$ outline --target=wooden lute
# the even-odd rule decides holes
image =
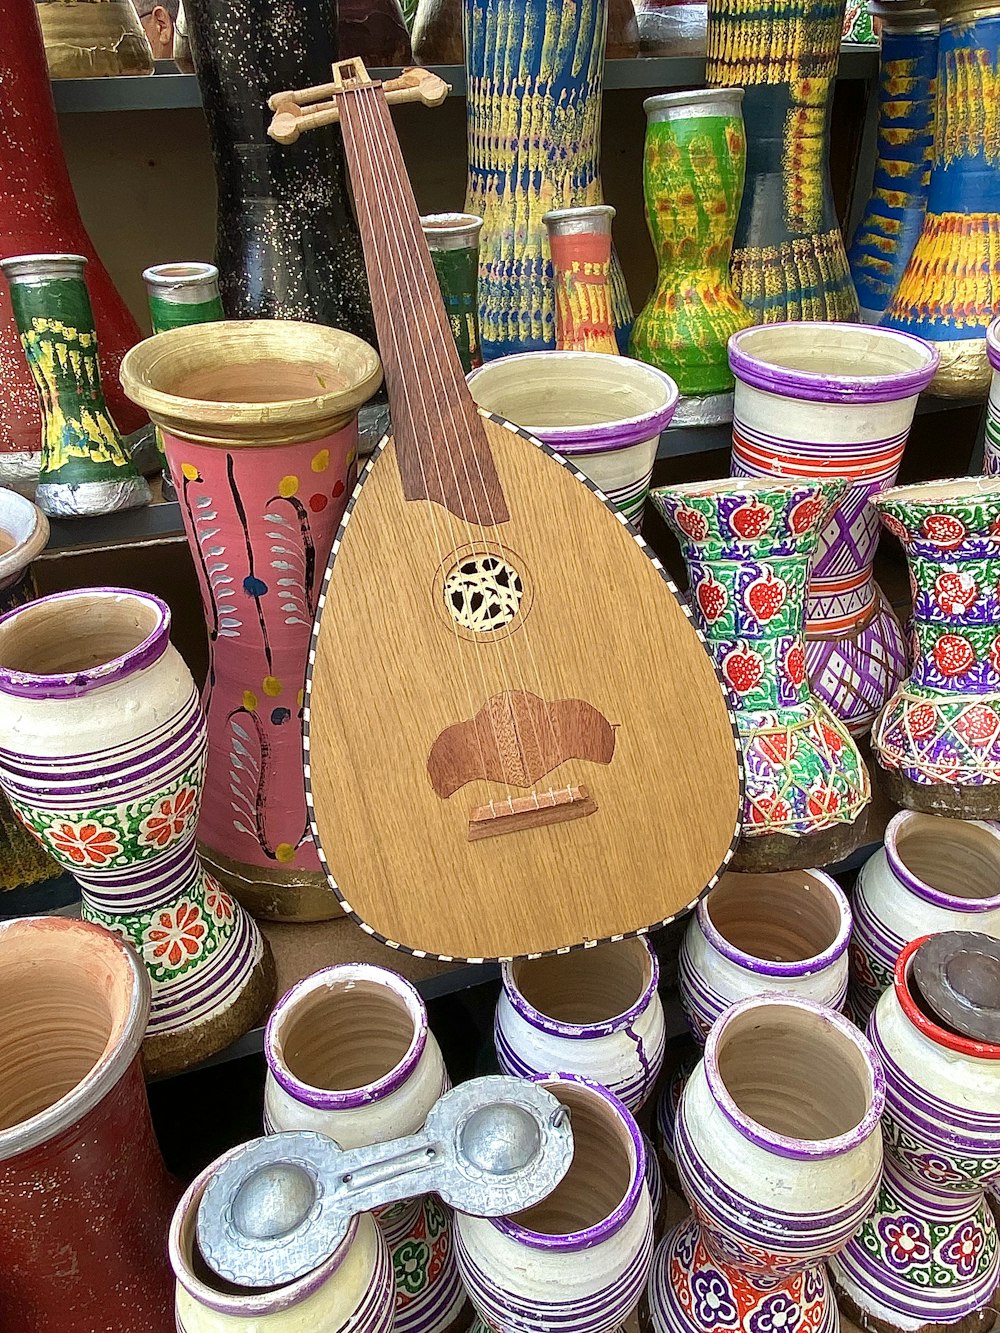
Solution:
[[[317,842],[343,905],[366,929],[393,946],[443,958],[481,959],[544,953],[644,931],[689,908],[729,861],[739,827],[741,772],[735,730],[715,668],[677,592],[636,533],[573,467],[513,424],[480,414],[466,387],[382,87],[356,60],[336,66],[333,85],[272,97],[274,137],[288,140],[314,125],[340,120],[356,202],[394,427],[364,471],[336,539],[317,615],[306,695],[306,778]],[[411,100],[427,78],[427,101],[440,100],[440,79],[409,70],[390,91]]]

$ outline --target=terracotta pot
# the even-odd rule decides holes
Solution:
[[[0,986],[4,1025],[0,1048],[0,1214],[4,1237],[0,1281],[0,1330],[16,1333],[173,1333],[170,1275],[162,1244],[177,1191],[165,1171],[153,1133],[139,1053],[150,1005],[149,982],[134,953],[117,937],[94,925],[53,916],[0,923]]]
[[[203,858],[214,876],[256,914],[277,919],[313,920],[340,916],[341,909],[322,869],[309,825],[302,765],[302,698],[313,619],[333,541],[357,471],[357,409],[373,395],[382,378],[374,349],[348,333],[314,324],[261,320],[198,324],[161,333],[134,348],[122,364],[122,379],[130,395],[147,408],[162,434],[200,584],[209,633],[210,663],[203,699],[210,734],[206,793],[199,833]]]
[[[50,78],[55,79],[154,74],[154,62],[151,48],[131,0],[37,0]]]
[[[322,970],[293,987],[276,1006],[266,1029],[265,1051],[268,1067],[264,1105],[265,1129],[270,1133],[296,1129],[325,1133],[346,1150],[383,1142],[419,1131],[435,1102],[450,1085],[439,1047],[428,1026],[427,1011],[415,987],[394,973],[368,964],[347,964]],[[450,1212],[435,1196],[429,1195],[384,1207],[374,1214],[388,1245],[396,1276],[394,1333],[465,1333],[470,1315],[455,1260]]]

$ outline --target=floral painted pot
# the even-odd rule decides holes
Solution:
[[[822,532],[810,575],[806,614],[806,666],[812,689],[855,736],[864,734],[907,671],[907,651],[897,618],[872,577],[880,527],[868,500],[895,483],[920,391],[928,386],[939,360],[936,352],[920,339],[862,326],[816,322],[805,339],[796,323],[749,329],[732,337],[728,354],[736,379],[732,465],[733,475],[843,477],[851,483]]]
[[[345,1150],[384,1142],[418,1132],[435,1102],[450,1085],[438,1044],[429,1030],[426,1009],[416,989],[396,973],[360,962],[323,969],[294,986],[275,1007],[265,1031],[267,1070],[263,1116],[267,1133],[306,1129],[329,1135]],[[433,1194],[380,1208],[375,1215],[390,1250],[396,1287],[394,1326],[396,1333],[440,1333],[467,1328],[469,1312],[455,1260],[450,1212]]]
[[[844,482],[832,480],[746,478],[705,482],[655,489],[651,498],[678,537],[689,574],[691,611],[732,694],[745,768],[745,791],[741,838],[731,869],[765,871],[801,868],[837,860],[856,847],[864,834],[863,812],[871,796],[867,770],[845,726],[808,687],[803,627],[809,569],[830,513],[844,495]]]
[[[133,348],[122,363],[122,381],[131,397],[146,407],[160,429],[201,589],[209,640],[209,672],[202,698],[209,730],[206,794],[199,829],[202,856],[214,876],[258,916],[301,920],[337,917],[342,911],[321,867],[307,814],[302,759],[302,707],[309,644],[322,578],[356,473],[358,408],[372,396],[382,378],[378,356],[366,343],[337,329],[292,321],[249,320],[190,325],[161,333]]]
[[[556,348],[565,351],[589,351],[617,355],[619,350],[616,338],[611,288],[612,230],[615,209],[607,204],[552,210],[543,216],[552,261],[555,302]]]
[[[680,1106],[675,1137],[678,1174],[693,1215],[666,1234],[656,1253],[647,1298],[654,1333],[712,1333],[724,1327],[759,1333],[804,1329],[833,1333],[840,1326],[823,1262],[848,1242],[873,1207],[883,1166],[879,1122],[885,1096],[882,1074],[868,1040],[841,1014],[800,997],[763,995],[749,998],[730,1008],[711,1030],[703,1059],[686,1085]]]
[[[0,618],[0,782],[16,813],[58,863],[81,883],[84,916],[129,940],[144,961],[152,983],[152,1001],[142,1054],[149,1073],[176,1072],[222,1049],[260,1021],[273,996],[274,963],[256,925],[203,869],[194,847],[204,769],[206,730],[192,676],[169,641],[170,611],[157,597],[118,588],[50,594]]]
[[[965,818],[996,818],[1000,813],[1000,516],[1000,479],[965,478],[894,489],[872,499],[884,526],[901,541],[907,557],[913,590],[914,663],[909,677],[898,686],[875,723],[872,735],[872,750],[885,771],[889,797],[907,808]]]
[[[467,378],[472,396],[480,408],[521,426],[573,462],[631,523],[640,526],[661,432],[669,425],[679,400],[677,386],[664,372],[627,358],[610,359],[601,353],[555,351],[506,357],[473,371]]]
[[[152,1126],[139,1053],[151,1002],[148,976],[131,949],[118,937],[93,924],[58,917],[25,918],[0,924],[0,1006],[5,1017],[0,1047],[0,1220],[3,1231],[3,1261],[0,1267],[0,1324],[11,1333],[86,1333],[114,1329],[116,1333],[173,1333],[170,1274],[163,1252],[163,1238],[178,1191],[165,1171]]]
[[[913,962],[926,937],[909,942],[896,962],[893,986],[883,994],[869,1022],[869,1036],[886,1075],[886,1100],[883,1128],[886,1154],[885,1176],[872,1214],[850,1244],[830,1264],[844,1313],[862,1326],[885,1330],[952,1329],[959,1333],[992,1328],[1000,1269],[997,1228],[984,1191],[1000,1182],[1000,1046],[961,1035],[941,1022],[918,989]],[[977,937],[964,934],[957,938],[968,941]]]
[[[892,983],[895,965],[903,948],[915,938],[942,931],[969,930],[1000,938],[1000,828],[994,825],[903,811],[893,817],[886,829],[884,845],[862,866],[854,890],[854,930],[851,946],[851,975],[850,998],[852,1015],[859,1024],[865,1025],[880,996]]]
[[[354,1216],[345,1237],[323,1263],[303,1277],[271,1290],[257,1291],[235,1287],[212,1274],[198,1251],[196,1229],[198,1209],[208,1184],[233,1153],[228,1153],[203,1171],[184,1194],[171,1222],[168,1243],[170,1262],[176,1278],[176,1333],[303,1333],[393,1333],[393,1271],[385,1240],[369,1213]]]
[[[477,1313],[495,1333],[613,1333],[631,1316],[639,1302],[648,1277],[653,1248],[652,1210],[645,1180],[645,1148],[640,1131],[624,1105],[607,1090],[584,1079],[563,1075],[540,1080],[571,1111],[575,1153],[569,1172],[545,1201],[511,1217],[478,1218],[463,1214],[455,1216],[459,1268]]]
[[[652,1092],[663,1063],[665,1047],[664,1011],[658,992],[659,968],[655,953],[646,938],[634,937],[581,951],[504,964],[494,1030],[498,1063],[505,1073],[526,1077],[553,1072],[581,1075],[609,1089],[632,1113],[640,1110]]]
[[[984,473],[989,476],[1000,476],[1000,317],[987,328],[987,348],[988,358],[991,369],[991,384],[986,414],[984,466]]]

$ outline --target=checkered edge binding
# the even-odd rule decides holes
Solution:
[[[306,800],[311,830],[324,871],[345,912],[362,930],[388,947],[413,956],[446,962],[475,964],[511,961],[511,957],[467,957],[441,954],[412,947],[382,935],[362,919],[343,895],[330,868],[316,821],[311,778],[310,745],[311,698],[317,644],[331,576],[346,530],[365,480],[391,438],[391,432],[379,442],[358,478],[335,537],[320,593],[310,641],[303,709],[303,756]],[[575,467],[571,461],[521,428],[493,413],[480,409],[480,415],[540,449],[555,462],[569,470],[617,519],[651,562],[680,606],[713,665],[720,691],[726,702],[737,762],[739,794],[738,810],[742,814],[745,786],[744,761],[730,692],[712,658],[706,641],[692,615],[690,608],[658,559],[641,536],[592,481]],[[644,927],[631,931],[517,957],[533,958],[555,954],[565,954],[647,934],[687,914],[714,887],[732,859],[741,833],[740,815],[722,863],[701,891],[689,902],[675,912]]]

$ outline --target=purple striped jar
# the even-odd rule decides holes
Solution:
[[[185,1193],[172,1219],[168,1241],[170,1262],[176,1279],[175,1312],[177,1333],[239,1333],[299,1333],[307,1329],[314,1333],[393,1333],[394,1289],[392,1264],[385,1239],[369,1213],[357,1215],[350,1222],[346,1236],[322,1264],[304,1276],[277,1288],[258,1291],[236,1287],[212,1274],[199,1253],[196,1237],[197,1212],[210,1179],[238,1149],[233,1149],[200,1174]]]
[[[899,623],[872,575],[880,524],[868,498],[894,485],[920,392],[929,385],[940,357],[929,344],[913,336],[864,325],[816,322],[805,333],[798,322],[754,327],[733,335],[729,344],[729,364],[736,378],[732,463],[733,476],[803,476],[847,479],[852,483],[826,523],[811,569],[806,610],[806,665],[812,689],[856,737],[869,731],[877,714],[907,672],[907,649]]]
[[[684,1088],[675,1133],[677,1170],[693,1216],[670,1230],[658,1247],[649,1284],[648,1303],[654,1333],[711,1333],[727,1327],[771,1333],[780,1329],[835,1333],[840,1325],[823,1262],[849,1242],[872,1208],[881,1178],[882,1146],[879,1125],[885,1098],[884,1079],[869,1042],[845,1017],[830,1008],[793,996],[766,995],[750,997],[729,1009],[710,1031],[704,1057]]]
[[[325,968],[293,986],[274,1009],[266,1028],[264,1046],[268,1070],[265,1083],[264,1122],[266,1133],[305,1129],[326,1134],[346,1150],[385,1142],[420,1131],[433,1105],[450,1086],[440,1049],[429,1028],[426,1008],[417,990],[398,974],[370,964],[352,963]],[[455,1260],[451,1213],[435,1195],[427,1195],[383,1207],[374,1214],[392,1256],[396,1284],[395,1333],[444,1333],[466,1329],[470,1315]]]
[[[545,1201],[513,1216],[494,1218],[455,1215],[459,1269],[478,1315],[494,1333],[609,1333],[620,1328],[638,1306],[648,1277],[653,1250],[653,1216],[645,1175],[645,1141],[628,1109],[606,1089],[588,1080],[565,1075],[539,1079],[571,1112],[575,1153],[569,1172]]]
[[[43,597],[0,618],[0,782],[16,814],[60,865],[81,883],[83,917],[117,933],[135,947],[151,978],[152,1006],[142,1053],[146,1071],[158,1074],[177,1072],[225,1047],[262,1019],[273,997],[275,968],[257,926],[203,869],[194,844],[205,768],[206,728],[192,676],[169,640],[170,610],[153,595],[116,588],[94,588]]]
[[[904,946],[917,937],[948,930],[970,930],[1000,938],[1000,826],[902,810],[887,825],[884,844],[863,866],[854,888],[854,929],[851,946],[850,1008],[855,1021],[865,1026],[882,993],[892,985],[894,966]]]

